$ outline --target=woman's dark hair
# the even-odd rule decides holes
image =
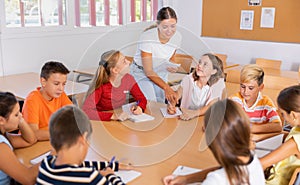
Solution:
[[[164,7],[160,9],[157,14],[157,24],[158,24],[162,21],[166,19],[170,19],[172,18],[176,19],[177,22],[177,17],[176,13],[172,8],[168,7]]]
[[[293,85],[295,86],[291,86],[284,89],[280,92],[277,99],[277,103],[280,108],[284,110],[285,110],[289,115],[291,111],[298,112],[300,112],[300,85]]]
[[[16,98],[13,93],[7,92],[0,92],[0,116],[4,117],[4,118],[8,119],[8,118],[12,111],[14,107],[18,102]]]

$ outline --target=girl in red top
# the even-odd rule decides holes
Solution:
[[[91,84],[87,93],[85,101],[82,108],[86,113],[90,119],[95,120],[110,121],[108,120],[124,120],[128,118],[128,116],[125,112],[120,113],[106,112],[120,107],[125,104],[130,93],[133,97],[137,103],[137,106],[131,108],[132,114],[142,114],[146,107],[147,101],[133,77],[129,73],[129,67],[130,63],[120,51],[111,50],[106,52],[102,54],[100,63],[94,78]]]

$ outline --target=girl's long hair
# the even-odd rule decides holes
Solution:
[[[111,69],[116,66],[116,62],[117,63],[120,56],[120,51],[112,50],[111,50],[102,54],[100,62],[94,77],[92,80],[92,81],[86,94],[86,98],[87,97],[95,91],[95,89],[99,88],[101,85],[109,82],[109,78]]]
[[[291,111],[298,112],[300,112],[300,85],[296,85],[285,88],[281,91],[278,96],[277,101],[279,107],[284,110],[285,110],[289,115]]]
[[[230,185],[250,185],[249,176],[247,167],[247,163],[245,163],[238,158],[241,156],[253,158],[250,149],[250,133],[249,120],[247,116],[243,110],[233,101],[228,99],[224,99],[213,104],[205,114],[205,133],[206,141],[208,145],[214,156],[221,166],[225,169],[227,176]]]

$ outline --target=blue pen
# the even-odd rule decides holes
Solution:
[[[108,165],[108,167],[111,167],[112,168],[113,163],[115,160],[115,156],[113,156]]]
[[[137,100],[136,104],[133,108],[132,111],[134,111],[138,108],[136,107],[139,106],[140,100]]]

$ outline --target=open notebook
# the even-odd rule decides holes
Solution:
[[[176,176],[183,175],[187,175],[195,173],[201,171],[201,169],[193,168],[185,166],[181,166],[181,165],[179,166],[174,170],[172,174]],[[191,183],[187,185],[201,185],[201,182],[196,182],[198,183]]]
[[[131,107],[137,104],[134,102],[132,103],[126,104],[122,106],[122,108],[123,112],[127,113],[129,115],[129,119],[134,122],[141,122],[154,120],[154,117],[145,113],[143,113],[139,115],[134,115],[131,111]]]
[[[279,147],[282,144],[283,140],[283,134],[279,134],[279,135],[274,136],[270,138],[264,140],[256,143],[256,147],[255,151],[257,155],[259,158],[262,157],[267,154]]]

